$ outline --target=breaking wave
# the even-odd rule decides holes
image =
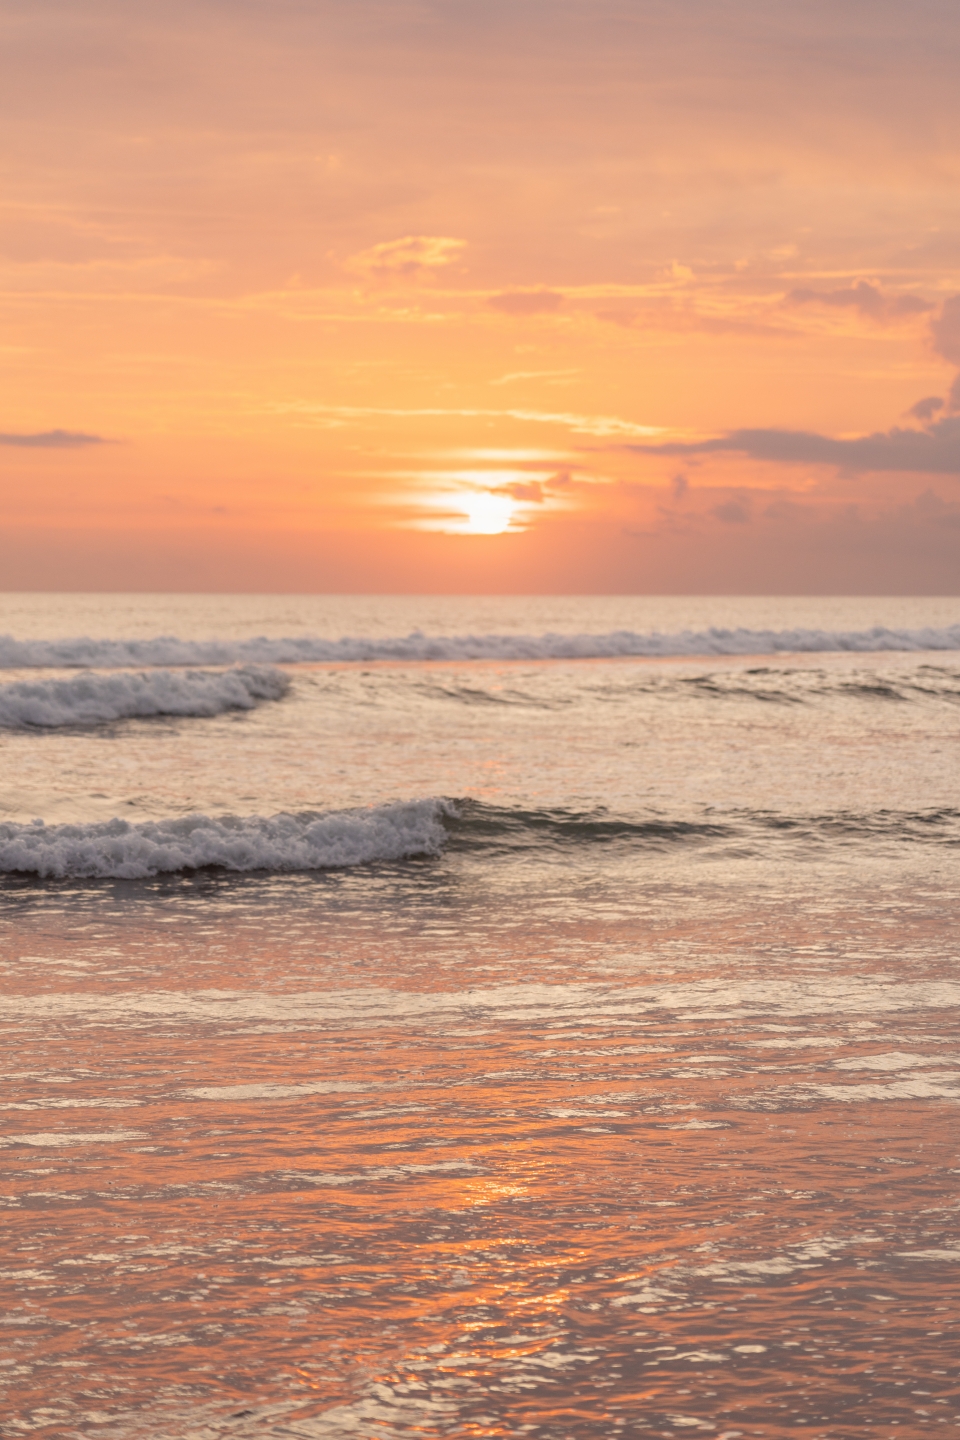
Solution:
[[[463,854],[515,857],[534,851],[568,862],[577,849],[615,846],[633,852],[719,848],[728,857],[767,854],[772,843],[785,844],[796,858],[861,843],[960,845],[960,812],[950,809],[912,812],[886,811],[798,816],[742,810],[678,820],[654,815],[632,818],[605,813],[493,806],[479,801],[432,798],[333,812],[211,818],[197,814],[159,821],[134,823],[124,820],[76,824],[0,823],[0,874],[24,874],[56,879],[81,878],[143,879],[163,874],[214,868],[235,872],[286,872],[326,870],[437,855],[444,849]]]
[[[64,679],[19,681],[0,686],[0,729],[55,728],[99,724],[123,719],[166,716],[209,717],[230,711],[253,709],[260,701],[281,699],[290,688],[290,676],[276,669],[249,666],[221,672],[170,670],[128,674],[85,674]]]
[[[235,872],[265,871],[284,872],[338,868],[379,861],[391,861],[439,852],[447,837],[441,820],[452,808],[447,801],[430,799],[336,812],[212,818],[196,814],[164,821],[133,823],[119,819],[99,823],[47,825],[42,822],[0,824],[0,873],[29,873],[46,878],[99,878],[142,879],[162,874],[216,867]]]
[[[959,624],[942,628],[896,629],[878,626],[863,631],[711,629],[670,634],[621,631],[602,633],[523,635],[504,634],[429,636],[420,631],[397,637],[346,637],[336,640],[312,636],[193,641],[168,636],[142,640],[76,638],[59,640],[20,640],[0,635],[0,668],[169,666],[330,662],[583,659],[629,657],[666,657],[834,652],[878,653],[960,650]]]

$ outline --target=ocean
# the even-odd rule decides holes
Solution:
[[[960,600],[931,598],[439,597],[8,595],[0,597],[0,947],[4,1081],[0,1101],[0,1435],[138,1440],[532,1437],[571,1440],[618,1436],[905,1437],[960,1424],[960,970]]]

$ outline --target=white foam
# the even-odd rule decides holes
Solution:
[[[160,670],[144,673],[106,674],[86,673],[68,678],[18,681],[0,686],[0,729],[52,728],[103,723],[124,719],[163,716],[209,717],[233,710],[250,710],[263,700],[278,700],[290,689],[290,678],[278,669],[250,666],[217,672],[190,670]]]
[[[30,824],[0,823],[0,872],[25,872],[44,877],[94,877],[135,879],[214,865],[233,871],[288,871],[333,868],[438,852],[445,840],[442,815],[454,812],[448,801],[427,799],[365,809],[317,814],[212,818],[196,814],[174,819],[133,824],[120,818],[98,823],[48,825],[38,820]]]
[[[528,635],[499,634],[430,636],[418,630],[399,637],[346,637],[336,640],[313,636],[271,638],[183,640],[169,635],[146,640],[76,638],[22,641],[0,635],[0,668],[95,666],[105,668],[251,663],[264,664],[311,662],[418,661],[664,657],[830,652],[960,651],[960,624],[941,628],[899,629],[877,626],[861,631],[832,631],[815,629],[765,630],[715,628],[669,634],[620,630],[611,632]]]
[[[13,1134],[0,1138],[0,1146],[9,1147],[24,1145],[46,1148],[58,1146],[115,1143],[137,1139],[148,1138],[145,1131],[116,1129],[102,1132],[53,1132]]]

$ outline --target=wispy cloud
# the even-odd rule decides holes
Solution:
[[[502,419],[561,426],[575,433],[607,438],[618,436],[650,437],[662,433],[664,427],[639,424],[617,416],[593,415],[565,411],[557,412],[515,408],[500,409],[463,407],[417,407],[413,408],[321,405],[308,402],[289,402],[268,407],[271,413],[286,413],[307,415],[332,424],[345,424],[355,421],[360,422],[375,417],[403,419],[435,418]]]
[[[491,385],[497,386],[539,379],[567,382],[583,372],[578,368],[526,371],[518,371],[505,374],[491,381]]]
[[[491,296],[487,302],[490,307],[505,314],[517,317],[522,317],[539,314],[555,313],[562,306],[564,298],[562,293],[543,288],[528,290],[507,291]]]
[[[350,257],[344,266],[351,272],[372,279],[410,279],[442,269],[458,259],[467,242],[453,237],[424,235],[409,235],[398,239],[377,244]]]
[[[108,443],[103,437],[86,433],[67,431],[60,428],[47,431],[30,433],[0,433],[0,446],[28,448],[55,449],[79,448]]]

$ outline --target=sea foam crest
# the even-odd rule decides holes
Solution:
[[[41,821],[0,824],[0,873],[27,873],[49,878],[103,878],[136,879],[215,866],[234,872],[265,871],[283,872],[337,868],[437,853],[447,840],[442,817],[453,812],[452,803],[439,799],[426,799],[337,812],[213,818],[196,814],[161,821],[133,823],[120,819],[97,823],[47,825]]]
[[[669,634],[620,630],[611,632],[528,635],[499,634],[431,636],[419,631],[399,637],[346,637],[336,640],[313,636],[193,641],[167,636],[141,640],[75,638],[59,640],[20,640],[0,635],[0,668],[92,666],[101,668],[318,662],[581,659],[628,657],[667,657],[826,652],[960,651],[960,624],[941,628],[899,629],[877,626],[862,631],[835,631],[815,629],[765,630],[715,628]]]
[[[263,700],[279,700],[290,689],[290,677],[278,669],[249,666],[220,672],[168,670],[128,674],[84,674],[63,679],[17,681],[0,686],[0,729],[51,728],[102,723],[123,719],[162,716],[210,717],[232,710],[250,710]]]

